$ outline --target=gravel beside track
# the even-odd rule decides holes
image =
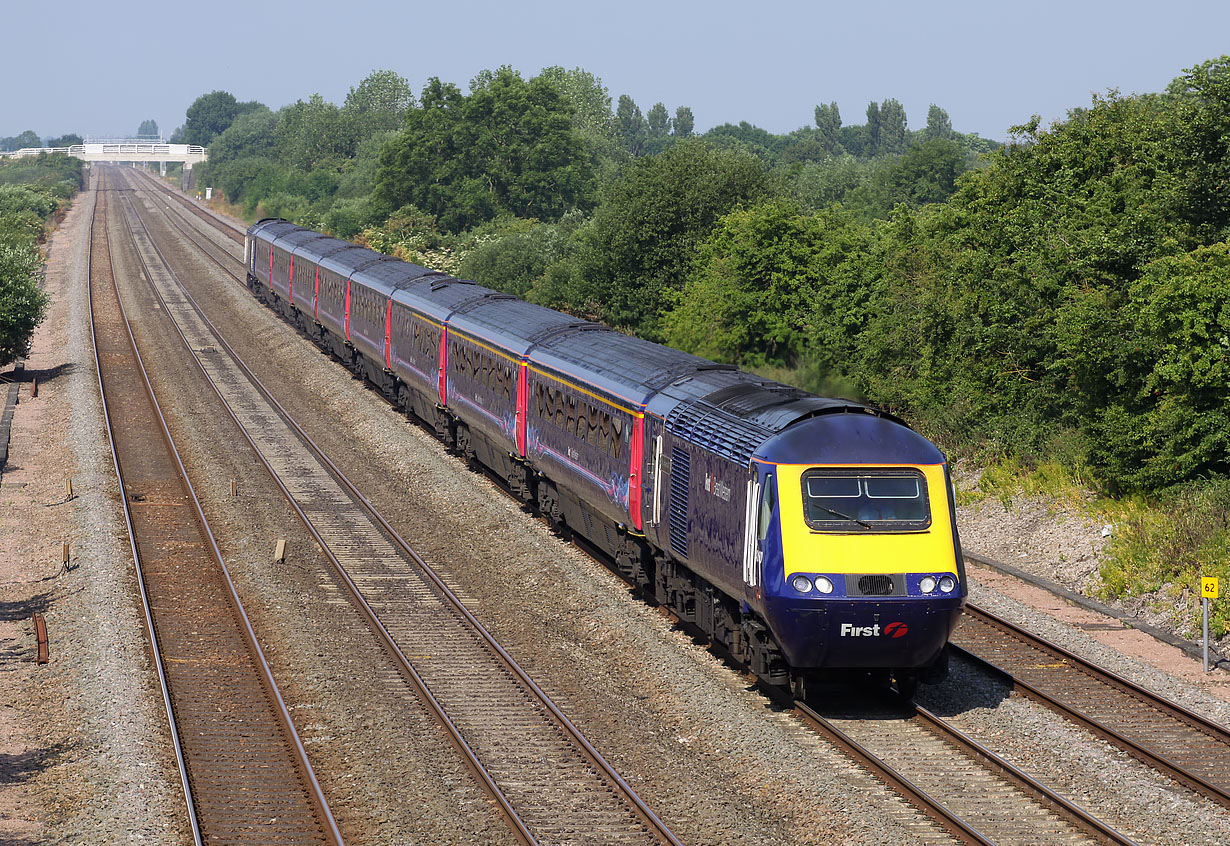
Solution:
[[[26,384],[14,419],[10,458],[0,483],[0,683],[6,693],[0,699],[0,841],[7,843],[175,843],[188,841],[179,778],[169,740],[157,678],[148,657],[142,614],[118,500],[118,486],[106,439],[89,336],[85,281],[89,223],[95,197],[82,191],[52,240],[45,287],[53,299],[48,317],[36,333],[26,375],[38,378],[39,396],[33,399]],[[34,639],[29,619],[34,610],[46,614],[51,663],[33,664]],[[71,542],[71,568],[61,567],[61,541]],[[66,478],[72,478],[74,499],[65,503]]]

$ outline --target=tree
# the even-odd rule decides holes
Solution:
[[[951,138],[954,134],[949,116],[945,110],[933,103],[929,107],[927,122],[923,135],[925,140],[933,140],[939,138]]]
[[[356,140],[381,132],[400,129],[406,112],[414,103],[414,95],[408,81],[391,70],[375,70],[355,87],[350,88],[342,108],[343,116],[349,131]]]
[[[866,111],[866,144],[863,151],[866,156],[873,157],[879,154],[880,150],[881,130],[881,122],[880,105],[874,101],[870,101]]]
[[[0,240],[0,367],[26,354],[35,328],[45,315],[48,298],[39,285],[43,259],[34,243],[13,243]]]
[[[741,203],[762,199],[767,190],[767,175],[758,158],[738,150],[718,150],[698,139],[684,139],[658,156],[637,158],[609,188],[590,225],[580,235],[581,253],[577,261],[580,280],[572,307],[586,313],[594,309],[612,326],[630,328],[648,337],[659,338],[658,313],[667,307],[664,294],[683,285],[698,244],[706,237],[717,219]]]
[[[692,136],[694,128],[694,119],[692,111],[689,106],[678,106],[675,115],[673,122],[673,133],[678,138],[688,138]]]
[[[136,133],[138,137],[154,138],[161,137],[156,120],[149,119],[142,122],[139,127]]]
[[[647,131],[641,111],[630,96],[624,94],[619,97],[616,113],[616,120],[618,136],[626,151],[633,156],[638,156],[644,154]]]
[[[79,145],[83,143],[83,139],[80,134],[70,133],[56,138],[47,139],[45,146],[50,147],[67,147],[75,145]]]
[[[901,103],[895,99],[891,98],[881,103],[879,111],[879,130],[877,146],[877,154],[888,155],[899,155],[905,152],[908,138],[906,113]]]
[[[16,136],[0,139],[0,151],[11,151],[26,148],[37,147],[41,147],[42,143],[39,135],[32,130],[26,130]]]
[[[1071,362],[1103,365],[1086,372],[1097,380],[1090,387],[1110,400],[1104,404],[1089,404],[1091,458],[1105,479],[1121,490],[1157,490],[1188,480],[1230,473],[1230,357],[1230,244],[1222,242],[1181,255],[1163,257],[1149,264],[1112,322],[1125,341],[1110,348],[1110,361],[1091,362],[1090,345],[1068,332],[1060,340]],[[1104,333],[1096,333],[1097,341],[1110,340]],[[1108,320],[1103,307],[1101,319]]]
[[[782,139],[764,129],[742,120],[738,125],[727,123],[711,128],[703,137],[712,145],[745,150],[756,155],[769,165],[775,164]]]
[[[668,111],[663,103],[659,102],[652,106],[646,116],[648,137],[655,139],[665,138],[669,134],[671,127],[671,121]]]
[[[614,171],[628,156],[617,131],[610,94],[599,78],[580,67],[568,71],[559,65],[542,69],[538,77],[554,86],[566,103],[571,107],[573,127],[583,141],[597,169],[605,176],[613,175]]]
[[[220,164],[246,157],[276,158],[275,134],[279,118],[266,108],[240,115],[228,128],[214,139],[209,146],[209,166]]]
[[[829,371],[844,371],[855,357],[858,334],[868,314],[867,252],[872,233],[839,209],[808,215],[790,201],[775,199],[755,207],[735,210],[722,218],[707,239],[699,247],[694,268],[680,294],[674,298],[675,308],[663,318],[668,343],[699,355],[746,366],[795,366],[805,358]]]
[[[658,102],[649,111],[646,116],[646,153],[655,155],[661,152],[672,144],[674,140],[670,134],[671,126],[671,119],[664,103]]]
[[[345,129],[341,110],[334,104],[324,100],[320,94],[313,94],[307,102],[300,100],[279,110],[276,131],[276,140],[279,157],[284,163],[305,172],[321,166],[337,166],[341,160],[351,157],[354,147],[353,138]]]
[[[561,66],[552,66],[543,69],[537,77],[552,84],[571,108],[574,128],[588,138],[615,138],[612,114],[610,94],[599,78],[580,67],[567,71]]]
[[[837,154],[841,148],[840,141],[841,119],[838,105],[835,101],[826,105],[822,104],[815,107],[814,119],[819,135],[819,140],[826,150],[833,154]]]
[[[211,141],[229,127],[239,113],[239,105],[234,96],[225,91],[217,90],[197,98],[187,110],[182,138],[184,143],[192,145],[208,146]]]
[[[554,220],[572,208],[590,208],[594,186],[593,167],[582,140],[572,125],[572,109],[552,82],[541,77],[526,81],[513,69],[503,66],[467,97],[454,86],[433,77],[425,87],[418,107],[408,110],[405,130],[382,150],[375,198],[387,210],[411,204],[436,216],[445,231],[456,232],[505,213],[521,217]]]

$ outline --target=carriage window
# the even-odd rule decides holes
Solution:
[[[802,479],[805,521],[812,530],[846,532],[871,531],[881,532],[918,531],[927,528],[931,522],[926,480],[919,471],[907,469],[832,470],[813,469],[805,472]]]

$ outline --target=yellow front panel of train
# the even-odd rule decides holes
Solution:
[[[943,465],[876,465],[875,469],[911,469],[921,472],[926,482],[931,521],[928,528],[916,531],[878,532],[874,530],[838,531],[817,531],[808,526],[804,513],[803,474],[809,470],[848,469],[857,473],[862,466],[817,468],[811,465],[780,465],[776,468],[779,498],[785,578],[795,573],[831,573],[880,574],[913,572],[956,573],[955,547]]]

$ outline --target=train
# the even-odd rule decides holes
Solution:
[[[449,449],[492,474],[565,536],[580,535],[652,601],[667,606],[767,684],[791,687],[799,697],[819,685],[872,680],[912,697],[919,682],[936,683],[947,674],[948,641],[963,610],[967,589],[948,463],[939,448],[892,414],[860,402],[825,397],[661,345],[278,219],[262,219],[248,228],[245,240],[246,283],[256,297],[409,415],[427,425]]]

